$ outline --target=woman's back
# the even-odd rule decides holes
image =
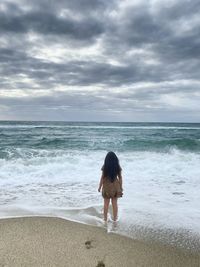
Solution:
[[[115,222],[117,219],[118,212],[118,208],[117,199],[123,195],[122,190],[123,192],[122,185],[122,177],[121,172],[122,170],[120,166],[119,161],[115,153],[113,152],[108,152],[105,158],[104,163],[104,164],[101,169],[102,170],[102,174],[99,185],[98,191],[100,192],[102,187],[102,195],[104,199],[104,220],[107,221],[107,217],[108,209],[110,201],[111,199],[113,210],[113,218]]]

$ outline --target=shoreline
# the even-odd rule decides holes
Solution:
[[[107,233],[105,228],[85,224],[56,217],[40,216],[28,216],[8,218],[4,218],[0,219],[0,266],[92,266],[97,266],[98,262],[103,261],[106,266],[164,266],[200,266],[200,253],[195,253],[185,250],[166,245],[155,243],[151,243],[137,240],[115,233]]]
[[[57,218],[76,223],[107,230],[107,233],[113,233],[117,235],[146,243],[153,244],[170,247],[191,253],[196,254],[200,254],[200,236],[199,232],[196,232],[189,229],[183,228],[166,228],[158,225],[153,227],[149,225],[134,224],[131,230],[125,227],[125,229],[123,224],[120,219],[113,228],[113,221],[109,220],[106,229],[103,222],[103,218],[97,210],[93,210],[94,207],[88,207],[84,208],[84,213],[83,209],[77,208],[65,209],[47,208],[43,208],[39,209],[38,208],[18,207],[8,206],[4,209],[1,209],[0,214],[0,220],[10,219],[27,218],[36,218],[40,217],[49,218]]]

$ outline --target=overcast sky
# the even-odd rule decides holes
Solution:
[[[118,0],[29,0],[0,0],[0,120],[52,120],[105,121],[167,121],[200,122],[200,0],[194,0]]]

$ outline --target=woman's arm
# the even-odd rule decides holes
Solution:
[[[99,185],[98,191],[100,192],[101,190],[101,188],[103,184],[103,180],[104,176],[102,171],[102,174]]]
[[[123,190],[123,185],[122,187],[123,182],[122,178],[121,169],[118,175],[120,185],[122,192]]]

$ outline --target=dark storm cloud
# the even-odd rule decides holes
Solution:
[[[193,1],[186,1],[186,3],[179,1],[170,7],[157,7],[157,11],[153,12],[150,5],[145,1],[143,5],[130,7],[118,18],[116,18],[115,23],[111,24],[109,31],[113,33],[113,34],[108,35],[108,44],[111,44],[112,40],[115,40],[115,44],[119,50],[128,51],[132,48],[145,48],[150,47],[151,50],[155,52],[158,57],[162,60],[170,61],[189,59],[199,56],[200,52],[200,42],[199,38],[200,30],[200,24],[199,20],[192,23],[190,30],[181,35],[181,25],[185,24],[186,28],[189,20],[196,15],[198,16],[200,9],[200,2],[195,0]],[[182,23],[178,24],[182,18]],[[113,49],[112,45],[110,49]]]
[[[52,108],[65,106],[84,108],[94,107],[98,109],[109,107],[111,103],[121,100],[120,105],[112,105],[113,110],[129,110],[139,109],[145,112],[144,105],[152,108],[156,106],[160,108],[166,104],[160,100],[163,96],[177,94],[193,100],[195,93],[198,100],[200,70],[200,21],[198,17],[200,9],[200,4],[198,0],[188,1],[173,0],[168,3],[164,1],[111,1],[99,0],[95,1],[87,0],[61,1],[9,1],[3,0],[0,6],[0,32],[1,36],[0,45],[0,89],[10,92],[9,90],[22,90],[26,92],[46,90],[46,94],[43,98],[36,95],[19,100],[19,104],[14,104],[16,98],[0,96],[1,105],[11,106],[36,105],[48,106]],[[67,55],[60,61],[53,60],[48,54],[40,56],[43,46],[48,51],[54,43],[59,44],[63,50],[68,49]],[[57,92],[58,96],[51,91],[56,89],[59,85],[67,90],[62,96]],[[87,55],[80,51],[83,47],[89,50],[94,45],[96,50]],[[93,93],[86,90],[87,86],[92,86],[99,92]],[[79,87],[78,94],[69,90],[70,86]],[[144,84],[144,88],[138,87],[138,83]],[[34,41],[35,35],[39,39]],[[187,79],[186,85],[182,82]],[[54,55],[51,49],[50,55]]]
[[[159,11],[159,17],[163,19],[170,20],[170,21],[173,20],[175,21],[180,18],[186,18],[189,16],[196,14],[198,15],[198,14],[200,7],[200,2],[197,0],[188,0],[184,1],[175,1],[171,3],[164,3],[164,8],[160,8]],[[163,2],[160,2],[162,7]],[[158,5],[159,7],[159,4]]]
[[[80,39],[80,40],[85,39],[87,40],[102,33],[103,33],[103,25],[98,22],[98,20],[90,18],[86,18],[78,20],[71,18],[60,18],[55,15],[57,14],[49,13],[44,10],[40,10],[33,12],[29,12],[26,14],[20,14],[10,16],[4,12],[0,12],[0,31],[1,33],[5,32],[10,33],[26,33],[30,31],[34,31],[42,34],[69,35],[71,38]]]
[[[124,66],[116,66],[105,63],[100,63],[93,61],[70,61],[61,64],[44,62],[38,59],[28,56],[24,53],[9,49],[0,49],[0,51],[3,55],[0,61],[5,64],[0,73],[4,76],[10,76],[18,74],[26,74],[30,78],[34,79],[35,82],[48,88],[54,84],[67,85],[76,85],[83,86],[99,84],[107,86],[120,86],[124,84],[129,84],[141,81],[160,81],[163,76],[157,77],[158,73],[161,74],[161,70],[157,69],[157,71],[151,69],[151,68],[133,65],[129,64]],[[51,81],[47,79],[51,77]],[[143,75],[145,71],[145,77]],[[21,88],[22,84],[19,88]]]

